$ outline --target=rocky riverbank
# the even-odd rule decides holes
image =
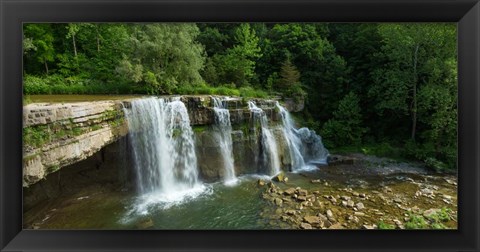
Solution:
[[[413,164],[400,163],[392,160],[375,158],[370,156],[356,155],[354,164],[349,162],[338,163],[334,166],[325,166],[316,171],[286,174],[276,181],[265,183],[259,180],[258,185],[265,187],[262,197],[267,203],[262,213],[263,217],[269,219],[269,223],[274,228],[287,229],[433,229],[457,228],[457,184],[456,176],[433,174],[426,170]]]

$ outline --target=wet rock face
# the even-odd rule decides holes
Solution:
[[[214,132],[210,126],[202,126],[206,128],[195,132],[195,140],[196,154],[198,162],[199,170],[202,180],[209,182],[218,181],[224,177],[224,167],[221,149],[221,145],[214,136]],[[261,137],[258,132],[237,130],[232,130],[232,148],[234,159],[235,175],[264,173],[258,163],[261,153]],[[291,164],[288,148],[278,148],[278,153],[282,162],[282,170],[288,170]],[[280,146],[286,145],[284,138],[278,138],[276,143]]]
[[[190,120],[191,125],[203,125],[212,124],[214,121],[214,114],[211,108],[213,106],[211,100],[210,96],[182,96],[181,100],[187,108]]]
[[[24,141],[23,175],[24,173],[23,185],[28,186],[39,181],[49,174],[74,163],[84,160],[93,155],[102,148],[128,134],[128,128],[123,109],[131,109],[131,100],[123,101],[104,101],[57,104],[38,103],[25,106],[23,115],[24,131],[32,134],[31,138],[35,139],[37,133],[45,134],[45,140],[36,144]],[[200,132],[196,132],[196,150],[201,176],[207,181],[213,181],[223,178],[224,172],[219,143],[212,136],[212,126],[215,121],[213,96],[203,95],[187,95],[179,97],[168,96],[164,99],[179,99],[186,105],[192,127],[205,127]],[[258,157],[260,152],[261,135],[254,124],[247,102],[240,98],[229,98],[225,101],[230,113],[230,118],[233,129],[232,135],[236,174],[259,173]],[[273,128],[280,122],[275,100],[253,99],[259,108],[263,109]],[[278,144],[282,169],[288,170],[291,164],[288,148],[280,129],[272,129]]]
[[[300,99],[286,98],[285,101],[285,108],[290,112],[299,112],[303,110],[305,106],[305,99]]]

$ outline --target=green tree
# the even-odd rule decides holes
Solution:
[[[26,58],[26,62],[29,63],[30,59],[34,59],[38,62],[44,65],[45,72],[48,76],[49,70],[48,62],[54,62],[55,58],[55,50],[53,45],[54,41],[53,32],[50,24],[27,24],[24,28],[24,37],[26,40],[26,44],[27,46],[24,51],[24,54]]]
[[[337,109],[333,113],[333,118],[327,121],[323,126],[321,133],[325,142],[328,147],[359,145],[361,143],[363,135],[368,131],[363,125],[362,118],[361,109],[359,105],[360,100],[356,94],[352,92],[350,92],[340,101]]]
[[[326,32],[321,25],[294,23],[296,24],[275,24],[270,30],[267,37],[263,39],[262,43],[265,48],[257,72],[264,72],[263,74],[259,73],[260,78],[260,82],[268,83],[268,80],[272,74],[281,70],[281,64],[289,59],[299,71],[301,76],[300,80],[308,94],[306,104],[307,111],[315,120],[324,121],[328,120],[331,116],[331,112],[337,107],[339,101],[344,95],[347,82],[347,78],[348,72],[346,67],[346,63],[341,57],[337,55],[333,46],[326,38],[321,36]]]
[[[204,60],[204,51],[203,46],[197,43],[195,39],[199,32],[198,27],[194,24],[136,24],[131,27],[131,36],[129,45],[132,50],[129,55],[125,55],[122,64],[117,68],[117,72],[126,78],[137,84],[144,85],[151,93],[158,94],[169,94],[173,92],[178,85],[197,85],[203,82],[199,72],[203,68]],[[140,75],[138,71],[142,72]]]
[[[437,67],[443,68],[442,63],[456,54],[454,49],[455,43],[454,35],[455,31],[453,25],[433,24],[384,24],[379,26],[379,32],[383,39],[384,45],[382,48],[382,53],[388,62],[382,68],[378,68],[374,74],[375,85],[371,88],[370,93],[371,97],[375,97],[377,102],[376,108],[378,113],[382,114],[384,113],[395,114],[397,118],[405,115],[409,115],[411,119],[411,123],[410,138],[415,141],[417,131],[419,99],[418,98],[418,93],[421,88],[429,83],[434,84],[433,78],[438,79],[440,76],[435,76]]]
[[[238,87],[249,85],[255,74],[255,70],[256,60],[262,55],[261,50],[258,44],[259,40],[254,31],[248,23],[245,23],[238,26],[235,30],[235,45],[231,48],[227,49],[224,54],[217,54],[213,57],[220,81],[224,83],[233,83]]]
[[[302,99],[305,97],[306,93],[303,91],[301,82],[300,81],[300,73],[296,67],[288,60],[282,64],[280,71],[280,77],[277,85],[282,92],[285,97],[293,97],[298,99]]]

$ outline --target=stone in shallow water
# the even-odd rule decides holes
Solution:
[[[376,225],[363,225],[362,228],[364,229],[371,230],[376,229]]]
[[[265,181],[261,179],[258,180],[258,185],[260,186],[264,186],[265,185]]]
[[[304,196],[299,196],[296,198],[300,201],[305,201],[308,199]]]
[[[332,225],[328,228],[331,229],[344,229],[344,228],[341,223],[336,223]]]
[[[286,177],[284,173],[282,172],[280,173],[274,177],[274,180],[280,182],[284,182]]]
[[[347,202],[347,206],[353,208],[354,204],[355,205],[354,201],[350,200],[348,201]]]
[[[308,193],[308,191],[303,189],[299,189],[298,192],[298,194],[302,196],[306,196]]]
[[[285,213],[289,215],[296,215],[297,211],[296,211],[292,209],[288,210],[287,209]]]
[[[354,215],[356,216],[360,216],[361,217],[365,216],[365,213],[361,212],[355,212]]]
[[[149,218],[147,219],[142,221],[136,225],[138,229],[148,229],[153,227],[154,225],[153,220]]]
[[[315,216],[305,216],[304,219],[304,221],[310,224],[316,224],[321,222],[319,221],[321,221],[319,217]]]
[[[283,202],[282,199],[278,198],[276,198],[275,197],[274,202],[277,206],[282,206]]]
[[[295,192],[295,188],[289,188],[285,190],[284,189],[284,194],[287,195],[293,195]]]
[[[329,208],[326,212],[327,217],[329,218],[333,218],[334,216],[333,217],[333,213]]]
[[[301,228],[304,229],[313,229],[313,228],[310,224],[302,222],[300,225]]]
[[[356,204],[356,208],[359,210],[361,210],[365,208],[363,203],[360,202]]]

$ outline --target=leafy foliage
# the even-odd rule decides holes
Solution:
[[[345,145],[358,145],[361,143],[362,137],[368,130],[362,126],[362,120],[361,109],[359,105],[359,97],[354,93],[350,91],[339,103],[337,110],[333,114],[333,118],[327,121],[323,126],[321,133],[325,140],[326,145],[333,147]]]

